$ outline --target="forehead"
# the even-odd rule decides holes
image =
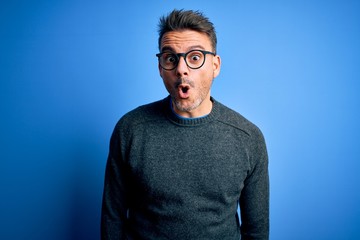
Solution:
[[[196,49],[211,50],[211,42],[208,36],[204,33],[199,32],[192,30],[179,30],[175,31],[171,31],[164,34],[161,40],[161,47],[160,45],[161,50],[166,49],[170,49],[177,52],[181,52],[190,50],[196,48]]]

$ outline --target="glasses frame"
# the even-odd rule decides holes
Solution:
[[[201,68],[204,64],[206,60],[206,55],[209,54],[216,56],[216,53],[208,51],[193,49],[195,50],[191,50],[185,53],[174,53],[170,51],[166,51],[156,54],[156,57],[158,57],[159,64],[164,70],[168,70],[169,71],[173,70],[177,67],[180,60],[180,57],[183,57],[186,64],[190,69],[197,69]],[[204,60],[202,64],[198,67],[193,67],[189,66],[188,62],[187,62],[186,58],[189,53],[195,52],[196,51],[201,52],[204,56]],[[176,63],[173,68],[166,68],[161,65],[160,58],[164,53],[169,53],[173,54],[176,58]]]

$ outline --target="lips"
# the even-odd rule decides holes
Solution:
[[[178,94],[181,99],[184,99],[189,98],[190,94],[190,86],[187,84],[180,84],[177,89],[178,90]]]

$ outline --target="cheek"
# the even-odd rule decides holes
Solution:
[[[167,74],[163,73],[162,73],[161,75],[163,82],[165,86],[170,86],[171,81],[168,75],[167,77]]]
[[[201,82],[203,83],[201,83],[203,87],[210,87],[212,83],[214,77],[214,73],[212,69],[213,68],[208,68],[207,70],[202,73],[201,78],[202,76],[202,80]]]
[[[173,87],[171,83],[169,82],[171,81],[165,80],[167,79],[163,77],[163,82],[165,87],[169,93],[173,92]]]
[[[160,73],[160,75],[164,82],[167,82],[165,81],[169,82],[172,78],[172,71],[167,71],[161,68],[159,71]]]
[[[158,62],[158,68],[160,76],[163,77],[163,70]]]

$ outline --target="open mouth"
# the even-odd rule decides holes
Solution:
[[[179,85],[178,88],[178,93],[180,98],[185,99],[189,97],[190,91],[190,86],[188,85]]]
[[[181,91],[184,93],[187,93],[189,89],[189,87],[187,86],[183,86],[185,87],[181,87]]]

